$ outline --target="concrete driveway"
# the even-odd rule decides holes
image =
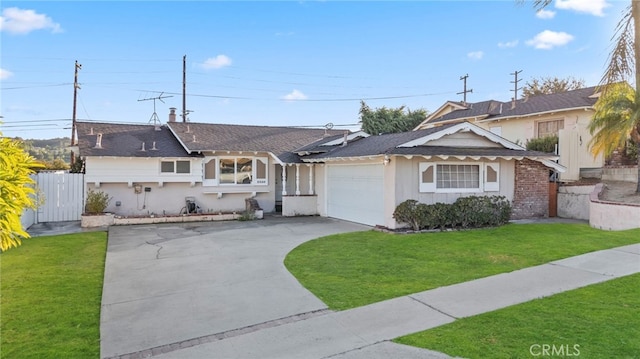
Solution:
[[[230,331],[259,329],[308,318],[326,313],[326,305],[300,285],[284,266],[283,261],[287,253],[303,242],[331,234],[367,230],[371,227],[332,219],[316,217],[283,218],[269,217],[262,221],[174,224],[111,227],[109,231],[101,314],[101,358],[123,357],[149,349],[217,334],[222,335]]]

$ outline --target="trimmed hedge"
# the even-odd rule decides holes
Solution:
[[[453,204],[438,203],[427,205],[414,200],[408,200],[403,202],[396,207],[393,216],[396,221],[409,224],[413,230],[429,229],[466,228],[474,228],[503,225],[508,222],[511,215],[511,203],[503,196],[471,196],[458,198]]]

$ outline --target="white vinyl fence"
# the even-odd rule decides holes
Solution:
[[[30,210],[26,210],[21,217],[23,228],[27,228],[33,224],[37,223],[50,222],[73,221],[81,220],[81,215],[83,211],[84,199],[84,175],[76,173],[69,173],[61,171],[55,172],[40,172],[32,177],[36,182],[37,200],[40,205],[36,211]]]

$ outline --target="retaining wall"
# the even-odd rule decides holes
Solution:
[[[591,227],[606,230],[624,230],[636,228],[640,228],[640,204],[620,203],[600,200],[599,196],[603,189],[604,184],[597,184],[590,195],[590,209],[589,222]]]
[[[590,185],[588,186],[561,186],[558,188],[557,205],[557,211],[558,217],[565,218],[585,220],[589,220],[590,216],[590,197],[596,185]]]

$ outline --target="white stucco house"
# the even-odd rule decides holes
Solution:
[[[140,125],[86,122],[77,122],[79,154],[85,161],[85,176],[86,188],[102,190],[111,196],[112,200],[107,210],[121,216],[160,215],[177,214],[184,210],[186,197],[193,198],[201,211],[208,213],[243,211],[248,197],[256,199],[265,212],[281,211],[284,216],[303,215],[321,215],[365,224],[396,228],[399,224],[391,217],[396,206],[407,199],[416,199],[423,203],[452,202],[460,196],[475,195],[501,195],[512,201],[514,218],[540,217],[548,215],[549,196],[548,181],[550,171],[564,172],[564,167],[555,162],[559,157],[552,154],[528,151],[498,135],[468,122],[451,123],[404,133],[370,136],[362,132],[350,133],[320,129],[171,122],[164,125]]]
[[[595,111],[594,106],[600,95],[596,86],[558,93],[533,96],[513,101],[504,102],[492,100],[470,103],[448,101],[427,117],[416,129],[423,129],[450,123],[470,122],[514,142],[525,145],[528,140],[553,135],[559,136],[558,153],[560,157],[559,163],[568,169],[559,178],[564,181],[579,180],[581,172],[600,169],[604,166],[604,157],[600,155],[594,157],[589,150],[589,142],[592,138],[588,126]]]

